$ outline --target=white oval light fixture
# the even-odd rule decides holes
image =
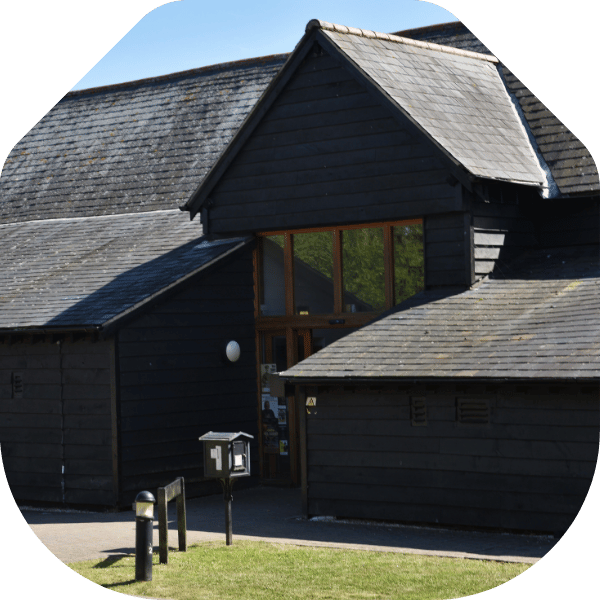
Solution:
[[[236,362],[240,357],[241,350],[239,344],[235,341],[230,341],[227,345],[225,351],[227,358],[230,362]]]

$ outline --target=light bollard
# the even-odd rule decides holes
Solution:
[[[155,498],[149,491],[142,491],[137,495],[135,500],[136,524],[135,568],[135,577],[136,581],[152,581],[153,527],[154,508]]]

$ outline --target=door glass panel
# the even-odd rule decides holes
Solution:
[[[295,312],[300,315],[317,314],[329,314],[333,312],[334,303],[333,292],[333,233],[329,231],[294,234],[293,238],[294,260]]]
[[[423,224],[413,224],[415,225],[393,226],[394,262],[394,283],[395,305],[412,296],[424,289],[424,262],[423,239]]]
[[[286,339],[284,335],[276,335],[262,334],[261,392],[261,416],[263,447],[263,476],[267,478],[284,478],[290,475],[288,403],[285,397],[274,396],[270,387],[267,374],[287,370],[287,354]]]
[[[343,230],[342,235],[343,277],[344,293],[344,312],[363,312],[380,311],[385,308],[384,242],[383,228],[373,228]]]
[[[260,305],[260,311],[262,315],[269,316],[274,316],[285,315],[285,289],[284,266],[284,246],[285,240],[284,235],[277,235],[273,236],[268,236],[263,238],[261,271],[262,285]]]

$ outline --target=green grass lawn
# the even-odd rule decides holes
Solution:
[[[212,542],[190,547],[186,553],[169,552],[169,565],[160,565],[156,554],[153,560],[153,580],[149,582],[135,582],[135,560],[133,556],[119,557],[68,565],[83,576],[109,589],[133,595],[180,600],[210,600],[293,599],[390,599],[415,600],[456,598],[473,594],[498,586],[525,571],[529,565],[465,559],[443,558],[386,552],[376,552],[307,547],[237,540],[229,548],[222,542]]]

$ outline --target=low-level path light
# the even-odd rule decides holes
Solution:
[[[142,491],[135,497],[136,529],[135,566],[135,577],[136,581],[152,581],[153,529],[154,507],[155,499],[153,495],[147,491]]]

